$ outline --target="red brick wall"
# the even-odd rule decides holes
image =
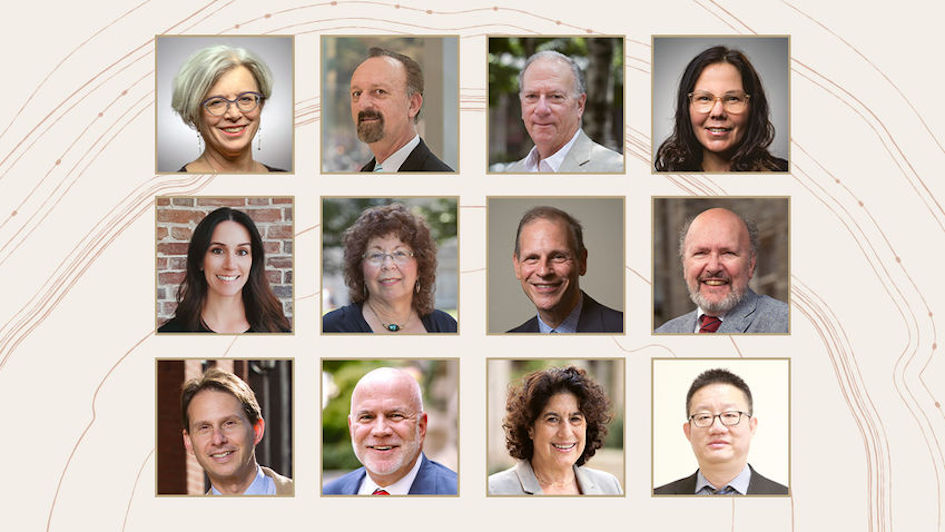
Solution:
[[[252,218],[262,238],[266,254],[266,275],[276,296],[282,303],[286,315],[291,321],[293,314],[293,251],[294,247],[293,198],[289,197],[156,197],[156,276],[157,280],[156,303],[157,325],[162,324],[174,315],[178,285],[186,273],[187,248],[194,228],[208,213],[222,206],[227,206],[244,212]]]

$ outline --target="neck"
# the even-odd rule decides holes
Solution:
[[[554,488],[555,491],[571,486],[576,485],[576,479],[574,473],[573,467],[569,465],[563,465],[553,466],[540,463],[533,457],[531,465],[536,477],[544,490],[546,491],[550,488]]]
[[[540,157],[539,161],[552,156],[565,146],[574,136],[578,132],[575,130],[564,138],[562,143],[554,145],[546,145],[540,146],[536,144],[537,149]]]
[[[367,473],[375,484],[382,488],[387,488],[400,480],[411,471],[419,459],[420,455],[419,452],[409,463],[398,470],[388,475],[377,475],[366,468],[365,467]]]
[[[731,160],[725,155],[705,150],[703,152],[703,159],[701,165],[703,171],[708,172],[728,172],[731,168]]]
[[[235,478],[215,479],[211,478],[211,483],[214,488],[222,494],[229,495],[241,495],[246,491],[255,479],[257,472],[257,464],[254,458],[247,467],[247,471]]]
[[[252,150],[250,145],[250,149],[245,150],[234,155],[227,155],[206,148],[199,158],[194,162],[201,162],[207,165],[212,172],[217,173],[246,172],[253,172],[257,170],[257,164],[252,157]]]
[[[717,488],[721,489],[734,479],[745,467],[745,462],[737,462],[739,463],[711,465],[704,467],[700,464],[700,471],[707,481]]]
[[[372,297],[369,297],[365,302],[369,309],[382,324],[397,324],[403,329],[415,314],[413,307],[410,299],[405,300],[387,301]]]
[[[213,331],[221,333],[240,333],[245,331],[249,325],[246,315],[241,292],[232,296],[219,296],[208,294],[201,313],[201,318]]]
[[[369,145],[370,148],[375,158],[376,164],[381,164],[394,153],[404,146],[417,135],[415,126],[408,128],[405,134],[397,138],[389,139],[385,138]]]
[[[563,301],[558,307],[548,310],[539,309],[538,313],[544,323],[550,327],[554,328],[558,326],[567,318],[577,305],[580,300],[580,292],[578,289],[576,296],[572,297],[568,302]]]

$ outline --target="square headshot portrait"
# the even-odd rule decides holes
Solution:
[[[790,210],[788,197],[750,197],[724,198],[664,197],[652,199],[653,225],[653,326],[657,334],[721,333],[725,334],[790,333],[790,257],[789,248]]]
[[[487,359],[488,396],[488,424],[486,437],[488,448],[488,469],[487,492],[489,496],[574,495],[622,496],[625,484],[624,416],[625,412],[625,360],[619,359]]]
[[[293,369],[291,360],[281,359],[246,360],[242,359],[161,359],[156,361],[156,435],[157,440],[156,491],[158,495],[223,495],[294,496],[293,471]]]
[[[517,173],[546,172],[582,174],[624,173],[624,37],[488,37],[488,135],[488,172],[493,173]]]
[[[458,495],[459,389],[459,359],[323,359],[321,379],[322,460],[321,495]]]
[[[156,197],[156,324],[158,333],[289,333],[293,330],[294,228],[293,197]]]
[[[322,36],[320,57],[321,117],[321,173],[392,172],[420,173],[424,172],[453,173],[459,169],[459,52],[457,36],[412,36]]]
[[[624,330],[625,286],[624,248],[625,238],[625,200],[621,197],[491,197],[487,199],[487,286],[488,304],[487,333],[599,333],[622,334]]]
[[[654,36],[652,64],[652,158],[654,172],[751,172],[756,173],[787,172],[789,167],[790,115],[789,36],[717,36]]]
[[[234,173],[255,174],[293,171],[294,118],[293,114],[294,98],[293,37],[287,36],[157,36],[156,41],[156,172]]]
[[[654,495],[772,495],[785,496],[789,495],[790,444],[790,360],[786,358],[741,359],[705,358],[652,359],[652,483]]]
[[[458,218],[456,197],[354,198],[322,197],[322,333],[374,333],[391,334],[456,333],[458,313]]]

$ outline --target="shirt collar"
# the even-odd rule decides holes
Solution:
[[[415,147],[419,145],[420,139],[419,135],[415,135],[412,139],[382,162],[375,161],[375,165],[381,164],[382,168],[378,173],[393,173],[397,172],[406,159]]]
[[[732,480],[720,489],[709,483],[702,473],[700,468],[697,474],[695,489],[695,494],[703,495],[720,494],[733,494],[746,495],[750,481],[751,475],[750,467],[746,464],[741,472]]]
[[[710,314],[705,311],[700,307],[697,306],[696,315],[696,322],[694,332],[698,333],[701,327],[699,317],[705,314],[706,315],[713,316],[717,318],[723,323],[725,319],[725,313],[720,313]]]
[[[570,140],[561,148],[549,157],[539,160],[540,156],[538,151],[537,146],[533,146],[525,160],[525,168],[526,172],[558,172],[561,165],[580,134],[581,130],[579,127]]]
[[[418,457],[412,469],[400,479],[388,486],[381,486],[377,485],[366,471],[360,487],[358,491],[358,495],[371,495],[376,489],[380,488],[392,495],[408,495],[411,487],[420,469],[423,459],[422,452]]]
[[[540,314],[538,315],[539,331],[541,333],[549,333],[553,332],[560,333],[576,333],[579,320],[583,304],[583,294],[579,294],[579,300],[577,304],[561,324],[553,328],[546,324],[541,318]]]
[[[273,479],[265,475],[259,465],[257,463],[257,473],[253,481],[247,489],[241,495],[276,495],[276,488]],[[211,483],[211,494],[214,495],[222,495],[221,494]]]

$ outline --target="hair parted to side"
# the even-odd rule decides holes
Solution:
[[[208,285],[203,270],[203,263],[216,226],[223,221],[233,221],[243,226],[250,235],[252,262],[249,277],[242,290],[242,300],[247,319],[253,332],[290,332],[291,326],[284,314],[282,304],[273,293],[265,274],[265,252],[262,240],[254,222],[246,213],[227,207],[221,207],[209,213],[195,228],[188,247],[186,276],[178,288],[175,316],[188,331],[199,331],[203,326],[201,315],[207,296]]]
[[[524,88],[523,81],[525,73],[531,65],[537,60],[543,59],[556,60],[563,62],[569,67],[573,75],[574,83],[571,96],[578,97],[582,94],[586,93],[585,78],[582,70],[572,58],[559,52],[552,50],[543,50],[531,55],[526,61],[518,76],[518,80],[519,94],[521,95]]]
[[[173,81],[172,107],[188,126],[197,129],[201,119],[201,103],[206,99],[207,93],[223,74],[236,67],[244,66],[251,72],[263,97],[260,106],[270,98],[272,92],[273,76],[268,66],[259,58],[247,49],[230,47],[226,45],[218,45],[199,50],[190,56],[181,67]]]
[[[352,226],[345,230],[342,237],[344,249],[344,281],[349,290],[350,301],[361,305],[368,297],[362,266],[364,253],[371,238],[393,235],[400,239],[414,254],[414,258],[417,262],[417,282],[420,286],[419,292],[413,291],[412,306],[421,317],[433,313],[437,263],[437,246],[431,234],[429,226],[423,218],[412,213],[401,202],[387,205],[368,208],[359,217]]]
[[[520,249],[520,237],[523,227],[534,220],[541,219],[552,221],[563,221],[568,227],[570,236],[569,242],[576,257],[581,257],[586,250],[583,239],[583,228],[579,221],[563,210],[549,206],[536,206],[526,212],[522,217],[518,225],[515,240],[514,256],[519,259]]]
[[[757,256],[760,244],[759,231],[756,223],[750,219],[744,217],[737,212],[726,209],[733,213],[745,226],[749,236],[750,246],[752,256]],[[692,223],[701,213],[709,209],[705,209],[699,213],[688,217],[680,230],[678,237],[678,254],[681,260],[685,260],[685,240]]]
[[[610,402],[602,387],[588,376],[584,369],[570,366],[563,368],[550,368],[530,373],[524,377],[521,385],[514,385],[510,387],[503,426],[506,436],[506,447],[513,458],[530,461],[534,452],[534,444],[528,433],[551,398],[558,393],[572,393],[576,398],[587,425],[584,451],[576,462],[577,467],[583,465],[603,446],[607,431],[607,425],[612,419],[609,409]]]
[[[243,411],[251,424],[255,425],[262,416],[260,407],[253,392],[245,382],[234,374],[212,366],[201,376],[188,380],[183,384],[181,394],[181,416],[183,429],[190,432],[190,420],[188,412],[189,405],[194,397],[200,392],[206,390],[213,390],[231,394],[241,403]]]
[[[369,58],[378,57],[389,57],[394,59],[401,63],[404,67],[406,72],[406,91],[408,98],[416,94],[423,95],[424,89],[424,81],[422,69],[417,61],[406,55],[390,50],[378,47],[373,47],[369,49]],[[418,111],[414,118],[415,123],[419,121],[422,108],[421,104],[421,110]]]
[[[694,89],[696,83],[705,68],[712,64],[729,63],[740,72],[744,92],[749,95],[747,129],[743,138],[731,159],[731,171],[786,171],[783,162],[771,155],[767,149],[774,139],[775,129],[769,118],[769,106],[758,74],[748,59],[741,51],[721,46],[715,46],[700,53],[687,65],[678,87],[673,133],[659,147],[654,165],[657,172],[702,172],[703,147],[693,131],[690,115],[689,95]]]
[[[686,399],[686,415],[687,419],[693,414],[690,412],[691,402],[693,395],[706,386],[714,384],[727,384],[735,387],[742,391],[745,396],[748,407],[748,414],[753,416],[753,401],[751,392],[748,386],[743,379],[726,369],[718,368],[704,371],[693,381],[688,391]]]

